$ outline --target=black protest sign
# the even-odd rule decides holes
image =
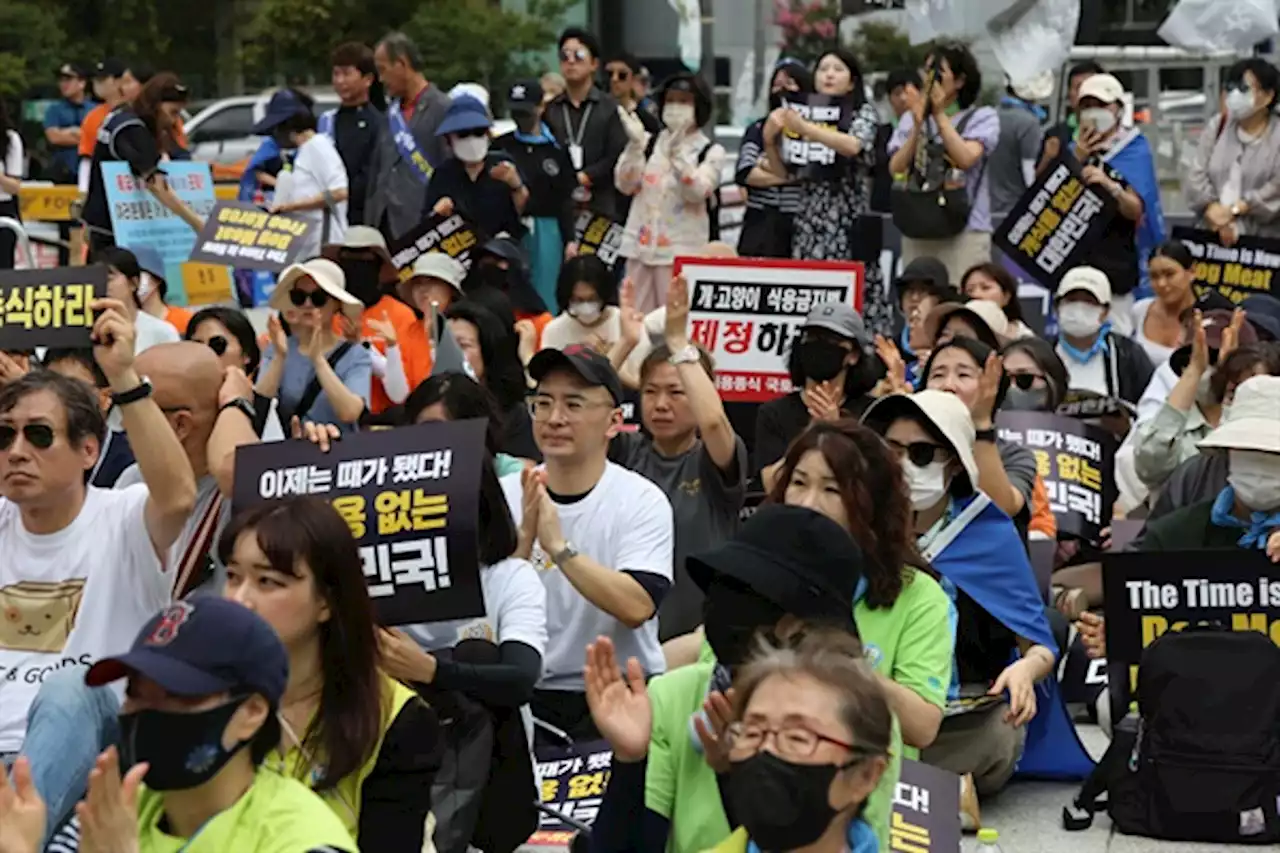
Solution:
[[[896,851],[920,851],[924,853],[959,853],[961,840],[961,827],[959,815],[960,780],[956,774],[916,761],[904,758],[901,763],[900,777],[894,793],[890,830],[891,834],[890,849]]]
[[[237,512],[257,503],[306,495],[318,496],[331,503],[348,524],[359,548],[364,573],[381,625],[427,623],[476,617],[484,614],[477,559],[478,498],[485,429],[483,420],[423,424],[394,430],[347,435],[326,454],[305,440],[253,445],[237,450],[233,503]]]
[[[1059,682],[1064,702],[1092,704],[1107,685],[1107,660],[1098,658],[1090,658],[1081,637],[1072,627],[1071,638],[1059,675]]]
[[[808,180],[824,180],[839,174],[838,155],[835,150],[824,144],[784,131],[780,139],[782,159],[790,172]],[[847,134],[854,116],[854,107],[852,98],[810,94],[804,100],[788,101],[786,106],[794,110],[807,121],[820,127]]]
[[[1095,544],[1100,541],[1101,530],[1109,524],[1117,491],[1114,476],[1115,439],[1112,435],[1100,427],[1057,414],[1030,412],[1001,412],[996,419],[1001,439],[1030,449],[1036,458],[1037,472],[1044,482],[1060,532],[1071,534]]]
[[[1194,283],[1198,296],[1209,290],[1216,290],[1237,304],[1250,295],[1265,294],[1280,298],[1280,240],[1241,235],[1232,247],[1223,246],[1217,233],[1181,226],[1172,229],[1171,236],[1185,245],[1194,257]]]
[[[1018,266],[1053,292],[1066,271],[1081,264],[1101,237],[1116,212],[1116,202],[1109,194],[1099,193],[1084,183],[1079,163],[1073,158],[1065,154],[1058,158],[1022,196],[993,236],[993,241]]]
[[[576,221],[574,239],[578,246],[578,254],[594,254],[611,269],[616,263],[625,232],[625,226],[608,217],[585,210],[580,212]]]
[[[1168,630],[1180,630],[1196,623],[1212,623],[1237,631],[1257,630],[1280,646],[1280,565],[1271,562],[1262,550],[1241,548],[1228,550],[1106,553],[1102,558],[1104,592],[1106,604],[1107,657],[1110,661],[1137,664],[1144,649]]]
[[[298,257],[314,224],[309,221],[295,216],[268,213],[252,203],[228,200],[218,202],[197,236],[189,261],[277,272],[297,261],[306,259]]]
[[[540,799],[544,806],[569,819],[589,826],[594,823],[604,796],[611,773],[612,753],[608,741],[576,743],[566,747],[539,747],[536,751],[538,774],[541,781]],[[572,824],[545,812],[540,815],[539,829],[529,841],[536,845],[568,845],[575,830]]]
[[[460,262],[469,270],[472,254],[483,241],[483,235],[476,225],[460,214],[455,213],[448,216],[433,214],[417,227],[394,241],[388,248],[393,263],[400,272],[402,282],[412,276],[411,266],[421,256],[433,251],[442,252]]]
[[[90,335],[95,318],[91,306],[94,300],[106,296],[107,269],[103,264],[83,267],[66,267],[44,270],[0,271],[0,350],[27,350],[42,346],[54,348],[91,347]]]

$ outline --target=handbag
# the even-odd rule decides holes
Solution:
[[[949,186],[948,176],[953,170],[946,159],[943,143],[930,140],[919,144],[913,167],[905,182],[895,182],[891,196],[891,210],[894,223],[904,236],[915,239],[941,240],[956,236],[965,230],[972,210],[966,181],[961,181],[958,186]],[[956,132],[962,135],[974,113],[972,109],[962,117],[956,126]],[[979,187],[987,164],[983,156],[977,181]]]

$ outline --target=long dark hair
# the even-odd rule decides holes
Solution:
[[[868,557],[864,572],[868,583],[867,602],[871,608],[892,607],[904,587],[904,568],[909,565],[921,565],[908,521],[913,515],[900,461],[876,432],[851,419],[842,419],[834,422],[814,422],[791,443],[767,498],[770,503],[783,504],[792,475],[802,458],[810,451],[818,451],[832,470],[848,520],[849,532]]]
[[[990,262],[984,262],[971,267],[963,274],[960,285],[961,292],[965,293],[965,286],[970,276],[976,273],[985,275],[995,281],[1007,298],[1007,302],[1002,309],[1007,319],[1012,322],[1021,322],[1023,318],[1020,302],[1018,296],[1018,282],[1003,266]]]
[[[170,150],[173,141],[171,128],[161,128],[158,116],[161,104],[167,102],[185,102],[187,90],[182,85],[178,76],[172,72],[164,71],[156,74],[147,81],[132,103],[133,110],[153,135],[161,152]]]
[[[979,372],[983,370],[988,358],[995,350],[982,341],[962,336],[956,336],[934,348],[919,375],[918,390],[927,389],[930,374],[937,357],[947,349],[955,348],[964,351],[975,361]],[[1008,375],[1002,373],[992,415],[999,410],[1007,393],[1010,382]]]
[[[445,316],[450,320],[465,320],[476,327],[485,369],[484,384],[498,401],[501,408],[504,412],[525,399],[527,392],[524,369],[518,354],[518,341],[514,334],[507,334],[499,320],[489,311],[482,306],[470,304],[465,300],[450,306]]]
[[[1035,362],[1044,375],[1049,393],[1048,410],[1052,412],[1065,401],[1069,385],[1069,374],[1064,364],[1052,345],[1039,337],[1028,337],[1015,340],[1007,344],[1002,351],[1002,356],[1014,351],[1022,351]]]
[[[852,91],[846,96],[850,99],[855,110],[863,105],[866,100],[865,82],[857,58],[849,51],[839,47],[835,47],[825,51],[817,57],[813,65],[812,74],[812,83],[815,92],[817,91],[818,69],[823,59],[829,56],[833,56],[841,61],[849,70],[851,75]]]
[[[239,310],[223,306],[212,306],[200,310],[190,319],[184,336],[186,340],[192,340],[194,334],[200,325],[207,321],[219,322],[238,342],[246,359],[245,373],[251,377],[255,375],[260,362],[261,352],[251,323],[247,317]]]
[[[259,505],[234,517],[219,541],[218,556],[224,564],[229,562],[240,535],[251,532],[273,571],[299,578],[297,563],[304,560],[312,572],[317,593],[326,600],[331,618],[320,626],[320,652],[324,681],[317,715],[300,740],[303,752],[323,757],[323,776],[312,785],[316,791],[328,790],[365,765],[376,751],[389,707],[382,689],[373,606],[368,594],[357,545],[345,521],[331,505],[319,499],[306,497]]]

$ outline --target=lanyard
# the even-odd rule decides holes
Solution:
[[[575,134],[571,120],[571,115],[567,104],[562,104],[562,111],[565,123],[566,134],[571,144],[581,148],[587,126],[595,103],[587,103],[582,112],[582,119]]]

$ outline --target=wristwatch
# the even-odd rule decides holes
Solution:
[[[114,406],[121,407],[142,401],[150,397],[153,392],[153,387],[148,377],[142,376],[137,386],[125,392],[112,392],[111,399]]]
[[[552,556],[552,562],[559,567],[563,567],[564,563],[576,556],[580,553],[570,541],[566,541],[564,548]]]
[[[668,362],[673,365],[692,364],[699,362],[700,358],[700,353],[697,347],[692,344],[688,344],[670,355]]]
[[[982,430],[977,430],[975,433],[975,441],[994,442],[997,440],[997,431],[994,427]]]
[[[1240,217],[1246,210],[1241,201],[1238,200],[1233,203],[1229,209],[1229,211],[1233,217]]]
[[[256,419],[256,412],[253,403],[248,399],[241,397],[232,400],[222,405],[219,410],[218,415],[229,409],[234,409],[239,411],[247,417],[252,424]]]

